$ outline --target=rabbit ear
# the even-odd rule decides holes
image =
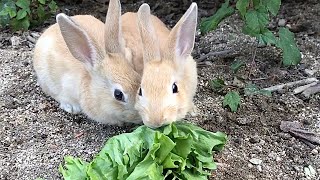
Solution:
[[[124,43],[122,39],[121,20],[121,5],[119,0],[110,0],[106,17],[105,28],[105,32],[104,36],[105,40],[105,44],[106,52],[113,53],[120,53],[124,54],[125,50],[124,45]]]
[[[68,16],[62,13],[61,13],[56,16],[57,23],[59,24],[59,25],[61,33],[66,44],[69,50],[74,57],[80,61],[85,63],[89,63],[92,67],[97,60],[97,49],[94,45],[88,34]]]
[[[151,18],[150,8],[148,4],[144,3],[140,7],[137,14],[138,14],[138,23],[141,39],[142,37],[143,51],[143,55],[144,63],[145,63],[151,60],[160,60],[160,49],[158,40],[152,23]]]
[[[188,10],[186,12],[170,32],[169,37],[167,41],[167,49],[166,53],[167,58],[172,59],[178,60],[180,59],[184,59],[191,54],[192,51],[194,46],[196,29],[197,23],[197,16],[198,10],[197,5],[196,3],[192,3]]]

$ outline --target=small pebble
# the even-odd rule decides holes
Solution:
[[[32,37],[36,38],[40,37],[40,34],[36,32],[32,32],[31,35]]]
[[[277,161],[275,162],[278,162],[282,160],[282,158],[278,156],[277,156],[275,160]]]
[[[279,27],[284,27],[286,24],[286,20],[284,19],[279,19],[278,24]]]
[[[241,125],[246,125],[247,124],[252,123],[253,120],[249,118],[237,118],[237,123]]]
[[[249,139],[249,142],[253,144],[257,143],[261,142],[260,141],[259,137],[253,137]]]
[[[262,168],[260,164],[259,166],[258,164],[257,169],[259,172],[262,172]]]
[[[305,176],[309,179],[311,179],[315,177],[316,175],[316,171],[310,164],[309,166],[305,166],[304,169]]]
[[[215,41],[215,37],[210,37],[209,40],[209,42],[211,42]]]
[[[318,150],[317,149],[313,149],[311,152],[311,154],[316,155],[318,154]]]
[[[259,165],[263,162],[262,161],[261,159],[253,158],[248,161],[254,165]]]
[[[12,36],[10,39],[10,42],[13,47],[15,47],[19,45],[20,45],[20,41],[21,41],[20,37],[16,36]]]

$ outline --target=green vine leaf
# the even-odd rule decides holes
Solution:
[[[217,79],[211,80],[209,83],[212,89],[218,91],[222,90],[224,88],[225,84],[225,83],[222,79],[218,78]]]
[[[274,16],[276,16],[280,8],[281,2],[281,0],[266,0],[261,2],[264,2],[269,12]]]
[[[296,65],[301,61],[301,54],[299,48],[298,48],[294,38],[294,34],[291,32],[286,28],[280,28],[279,33],[279,39],[278,46],[282,49],[283,53],[283,61],[282,61],[285,66]]]
[[[55,12],[57,12],[55,11],[59,8],[58,7],[55,1],[52,0],[48,5],[52,13]]]
[[[11,23],[12,26],[15,31],[23,29],[21,30],[28,30],[29,26],[30,26],[30,22],[28,18],[29,17],[24,17],[24,18],[19,20],[17,19],[13,19]]]
[[[248,5],[249,7],[250,0],[238,0],[236,4],[236,7],[239,11],[242,17],[244,17],[247,11]]]
[[[202,34],[204,34],[212,30],[215,30],[220,22],[225,18],[233,14],[234,12],[234,8],[230,6],[229,5],[229,0],[226,0],[226,1],[218,10],[215,14],[210,17],[206,18],[204,18],[200,24],[200,30]]]
[[[9,15],[11,19],[12,18],[16,16],[16,7],[14,2],[10,0],[5,0],[1,2],[0,3],[0,18],[5,18],[3,17]]]
[[[30,5],[30,0],[18,0],[16,3],[16,5],[22,9],[29,9]]]
[[[223,102],[223,107],[229,106],[232,112],[236,112],[241,101],[239,93],[235,91],[230,91],[232,92],[228,92],[225,96]]]
[[[277,42],[276,38],[272,32],[270,30],[266,29],[265,28],[265,32],[264,32],[257,37],[260,44],[269,45],[275,45]]]
[[[47,0],[39,0],[37,1],[43,5],[45,5],[46,1]]]
[[[27,11],[26,11],[22,9],[20,9],[17,13],[16,19],[19,20],[20,20],[26,17],[27,15]]]

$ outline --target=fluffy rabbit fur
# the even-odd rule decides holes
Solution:
[[[134,123],[141,122],[141,118],[134,107],[136,95],[140,84],[141,76],[132,68],[131,61],[132,55],[130,48],[134,48],[136,43],[136,39],[128,29],[132,29],[132,23],[125,23],[121,24],[121,6],[119,0],[110,0],[108,11],[105,24],[92,16],[86,15],[80,15],[69,17],[64,14],[58,14],[56,18],[58,22],[46,30],[39,39],[35,48],[33,65],[38,78],[38,82],[43,91],[59,102],[61,108],[70,113],[78,113],[82,111],[90,118],[101,123],[114,124],[122,124],[122,122],[130,122]],[[127,15],[126,21],[133,17]]]
[[[143,4],[139,9],[138,14],[138,28],[141,36],[143,48],[143,72],[140,89],[139,88],[135,107],[139,112],[145,125],[155,128],[172,122],[185,117],[188,112],[195,115],[196,109],[193,103],[193,98],[196,92],[197,82],[197,71],[196,64],[191,55],[194,45],[197,20],[197,4],[193,2],[187,11],[171,31],[167,29],[165,25],[159,20],[155,20],[155,17],[150,14],[150,8],[147,4]]]

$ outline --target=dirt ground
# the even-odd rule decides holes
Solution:
[[[277,31],[283,20],[295,33],[296,39],[303,55],[302,62],[296,67],[284,68],[281,64],[281,53],[278,49],[271,47],[258,47],[253,39],[241,33],[242,20],[235,14],[221,23],[218,29],[204,36],[197,35],[195,48],[193,54],[196,59],[204,59],[198,64],[203,66],[199,67],[199,84],[195,102],[199,110],[198,116],[187,119],[208,130],[225,132],[229,139],[223,151],[217,154],[215,159],[219,163],[218,169],[214,171],[211,178],[216,179],[320,179],[320,146],[310,146],[280,129],[280,122],[285,121],[297,121],[302,123],[305,128],[313,132],[320,133],[320,94],[312,95],[308,100],[299,95],[293,95],[292,89],[285,89],[279,92],[274,92],[271,97],[259,95],[249,97],[241,95],[241,105],[237,113],[231,113],[229,109],[222,107],[223,96],[212,91],[207,82],[215,78],[222,78],[229,84],[238,84],[242,85],[251,82],[262,88],[282,83],[313,77],[320,79],[320,4],[317,0],[297,1],[284,1],[278,16],[271,21],[270,29]],[[35,42],[44,28],[55,21],[53,17],[44,26],[22,33],[11,33],[5,29],[0,30],[0,166],[0,179],[34,179],[38,177],[46,179],[62,179],[57,169],[66,154],[84,158],[89,161],[98,152],[108,138],[114,135],[130,131],[131,126],[121,127],[101,125],[86,119],[84,115],[71,115],[58,108],[58,103],[44,94],[36,83],[36,79],[32,66],[32,54]],[[149,1],[154,13],[171,26],[177,21],[190,4],[190,1],[173,1],[166,5]],[[105,5],[88,2],[80,5],[60,4],[61,11],[70,15],[77,14],[91,14],[103,20],[107,9]],[[199,4],[200,17],[211,14],[215,11],[217,2],[202,0]],[[237,81],[229,67],[235,59],[244,61],[247,65],[237,73]],[[134,1],[127,0],[123,5],[123,11],[136,11],[143,1]],[[220,51],[230,49],[231,53],[205,58],[207,53]],[[306,167],[310,167],[316,171],[309,174]],[[256,48],[256,57],[252,56]],[[256,64],[252,64],[253,57]]]

